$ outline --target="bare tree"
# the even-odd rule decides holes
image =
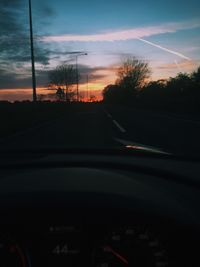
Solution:
[[[132,91],[140,91],[140,90],[151,73],[147,62],[145,62],[134,57],[130,57],[126,59],[125,59],[122,65],[118,70],[117,74],[118,78],[116,82],[116,84],[125,89]]]
[[[73,65],[68,65],[64,64],[64,65],[57,66],[57,67],[49,72],[49,86],[58,89],[56,90],[60,89],[65,90],[65,100],[68,101],[70,100],[70,96],[72,95],[70,90],[73,85],[77,82],[76,70]]]
[[[59,87],[56,92],[56,97],[59,101],[63,101],[65,98],[65,96],[64,89],[62,89]]]

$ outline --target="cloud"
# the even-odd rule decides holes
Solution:
[[[78,42],[84,42],[115,41],[122,41],[147,37],[154,35],[162,34],[167,33],[173,33],[180,30],[185,30],[200,27],[200,20],[191,20],[191,21],[172,23],[168,23],[157,26],[152,26],[136,28],[133,28],[125,30],[119,30],[110,32],[106,31],[107,32],[102,33],[87,35],[68,34],[51,36],[45,36],[40,39],[41,41],[46,42],[71,42],[69,41]]]
[[[85,83],[87,79],[87,75],[90,82],[92,82],[103,79],[108,76],[106,72],[110,69],[109,68],[101,66],[97,67],[91,67],[87,65],[81,64],[79,64],[78,67],[78,69],[80,73],[81,78],[80,81],[81,83]]]
[[[52,22],[52,18],[53,20],[56,16],[56,10],[51,7],[50,7],[48,2],[44,3],[46,2],[40,0],[38,1],[32,1],[33,19],[34,25],[38,26],[37,27],[37,32],[42,35],[43,33],[44,28],[46,29]]]
[[[48,18],[52,17],[56,15],[55,9],[52,8],[46,4],[40,1],[39,6],[39,8],[37,10],[38,16],[39,14],[41,18],[42,17]]]
[[[23,0],[1,0],[0,3],[0,52],[0,89],[8,88],[31,88],[31,55],[30,51],[29,28],[28,1],[26,1],[26,6]],[[39,30],[43,28],[41,25],[46,24],[53,15],[54,17],[54,12],[48,5],[48,3],[45,4],[40,1],[37,5],[34,1],[33,12],[33,18],[35,22],[36,20],[37,30],[34,26],[34,38],[35,58],[36,66],[47,66],[49,63],[51,52],[47,44],[43,44],[37,41],[36,36]],[[46,85],[46,77],[44,73],[36,70],[37,74],[37,85],[44,84]]]
[[[7,66],[16,64],[20,62],[24,62],[25,63],[30,62],[30,52],[29,29],[28,6],[24,6],[24,1],[20,0],[11,0],[13,1],[5,0],[0,0],[0,24],[1,28],[0,35],[0,52],[1,50],[0,59],[0,63],[7,62]],[[49,55],[48,50],[45,46],[35,42],[35,58],[37,62],[44,64],[48,64],[49,59]],[[40,13],[44,15],[43,18],[44,20],[46,15],[52,12],[45,6],[44,8],[40,10]]]
[[[154,26],[135,28],[131,29],[114,31],[88,35],[77,35],[69,34],[65,35],[47,36],[40,38],[41,41],[46,43],[51,42],[100,42],[104,41],[108,42],[115,41],[124,41],[134,39],[136,39],[150,45],[169,53],[173,54],[184,59],[191,60],[190,58],[177,51],[172,50],[154,43],[143,39],[143,37],[149,37],[155,35],[167,33],[173,33],[182,30],[192,29],[200,27],[200,20],[191,20],[189,21],[163,24],[159,26]]]
[[[28,78],[22,75],[20,75],[10,70],[9,72],[4,70],[5,69],[1,69],[0,72],[0,89],[18,88],[26,88],[30,86],[31,84],[31,79],[30,77]]]
[[[17,74],[14,69],[9,71],[9,72],[4,69],[0,69],[0,90],[3,89],[8,89],[17,88],[15,89],[31,88],[31,73],[30,68],[28,68],[25,73]],[[80,84],[85,84],[87,81],[87,74],[90,83],[92,82],[96,82],[104,79],[108,77],[109,71],[113,73],[116,69],[116,67],[115,66],[105,67],[101,66],[93,68],[87,65],[79,64],[78,67],[80,74],[81,78],[80,80]],[[48,70],[36,70],[36,79],[37,87],[47,87],[48,85]]]
[[[6,35],[8,31],[18,31],[20,30],[20,26],[16,18],[17,12],[15,11],[19,10],[20,5],[20,1],[19,0],[9,1],[1,0],[0,3],[0,21],[1,29],[0,34],[1,36]]]
[[[10,89],[14,88],[19,89],[27,88],[31,88],[32,84],[31,72],[30,69],[27,69],[26,72],[24,72],[20,73],[20,74],[13,70],[9,70],[9,72],[4,69],[0,69],[0,90],[3,89]],[[46,86],[47,86],[48,82],[48,75],[47,71],[41,70],[36,70],[36,81],[37,87]]]
[[[158,67],[158,69],[165,70],[173,69],[177,69],[177,67],[179,71],[184,71],[184,69],[187,70],[192,70],[196,68],[196,63],[193,61],[183,60],[178,62],[176,59],[173,63],[164,64]]]
[[[178,60],[174,60],[175,65],[176,65],[178,70],[180,71],[178,72],[181,72],[181,68],[178,62],[176,61]]]

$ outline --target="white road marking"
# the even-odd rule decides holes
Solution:
[[[104,111],[108,117],[108,118],[112,119],[112,115],[106,110],[104,108]]]
[[[112,121],[119,130],[123,133],[127,132],[126,131],[115,119],[113,119],[112,115],[106,110],[104,108],[104,111],[108,117],[108,118],[112,119]]]
[[[131,149],[144,150],[151,152],[157,153],[161,154],[160,153],[167,155],[170,155],[170,153],[166,152],[161,149],[146,145],[137,143],[130,141],[117,138],[114,138],[114,140],[122,144],[126,147]]]
[[[126,131],[117,121],[113,119],[112,122],[113,120],[113,122],[122,133],[125,133]]]

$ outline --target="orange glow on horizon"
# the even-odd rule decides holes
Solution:
[[[0,101],[8,101],[12,102],[17,101],[23,101],[28,100],[32,101],[32,88],[22,88],[24,89],[16,88],[11,88],[9,89],[0,89]],[[86,84],[80,84],[79,87],[79,92],[81,97],[81,101],[88,102],[97,101],[101,101],[102,99],[102,91],[104,87],[104,84],[98,83],[90,83],[88,86],[88,91],[86,88]],[[56,92],[53,90],[48,90],[48,88],[44,87],[37,87],[37,93],[38,97],[42,95],[46,97],[48,100],[48,95]]]
[[[81,78],[85,81],[79,83],[79,87],[80,99],[85,102],[98,101],[102,100],[102,92],[105,87],[110,84],[115,84],[117,77],[117,70],[119,66],[116,64],[105,67],[96,67],[92,73],[93,74],[88,75],[88,82],[86,82],[86,76]],[[191,61],[184,60],[174,61],[174,62],[163,64],[161,61],[150,64],[150,68],[154,71],[149,79],[147,79],[147,82],[152,81],[163,79],[167,79],[176,75],[181,71],[191,73],[189,72],[194,71],[199,64],[199,60],[195,60]],[[32,88],[12,88],[6,89],[4,88],[0,89],[0,101],[11,101],[9,102],[29,100],[32,101]],[[51,90],[43,86],[38,86],[37,91],[38,99],[43,100],[53,100],[53,94],[55,94],[56,90]],[[73,89],[76,93],[76,85],[73,85]]]

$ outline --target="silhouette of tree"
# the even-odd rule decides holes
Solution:
[[[147,78],[149,78],[150,74],[150,70],[148,65],[149,64],[133,57],[130,57],[126,59],[125,60],[119,68],[117,74],[118,78],[116,81],[115,85],[109,85],[104,88],[103,93],[103,97],[105,101],[113,103],[118,103],[129,104],[133,103],[134,98],[143,87]]]
[[[163,96],[165,94],[166,90],[167,81],[163,79],[162,79],[155,81],[151,81],[143,87],[142,92],[141,90],[141,95],[153,99],[153,98],[157,98]]]
[[[137,92],[140,91],[145,82],[147,78],[149,78],[151,72],[147,63],[138,59],[134,57],[129,57],[123,62],[122,66],[118,69],[118,74],[117,72],[118,78],[116,84],[123,88],[128,93],[132,94]]]
[[[192,79],[194,83],[196,88],[200,89],[200,67],[198,67],[196,71],[194,71],[191,75],[191,79]]]
[[[45,100],[46,95],[42,94],[39,94],[37,95],[38,101],[41,101]]]
[[[172,78],[171,77],[167,83],[168,92],[169,92],[171,96],[178,97],[183,96],[183,94],[187,94],[192,88],[190,87],[194,87],[192,85],[192,81],[190,77],[187,73],[179,73],[176,77]]]
[[[90,102],[95,102],[96,100],[96,96],[95,95],[91,95],[90,98]]]
[[[76,92],[71,90],[69,90],[68,95],[68,99],[71,101],[75,101],[77,97]]]
[[[73,85],[77,82],[76,70],[73,65],[68,65],[64,64],[64,65],[57,66],[57,67],[49,72],[49,86],[57,89],[57,91],[60,87],[64,92],[65,89],[65,100],[68,101],[70,100],[71,92],[70,90]],[[61,96],[61,91],[60,90],[57,94]]]
[[[64,89],[63,89],[59,87],[56,92],[56,96],[59,101],[63,101],[65,98],[65,94]]]
[[[118,74],[118,79],[115,85],[111,84],[105,87],[102,93],[104,102],[110,104],[123,104],[133,106],[144,109],[146,108],[155,110],[171,112],[192,112],[200,112],[200,67],[195,71],[190,74],[184,73],[178,73],[175,77],[164,80],[151,81],[148,83],[145,82],[150,73],[147,65],[140,64],[140,61],[136,61],[133,57],[134,63],[128,59],[119,69]],[[134,64],[137,66],[142,66],[140,71],[136,68]]]
[[[123,93],[121,87],[119,85],[115,85],[111,84],[107,86],[106,86],[103,91],[103,93],[102,91],[104,101],[110,103],[120,103],[121,101],[122,95]]]

